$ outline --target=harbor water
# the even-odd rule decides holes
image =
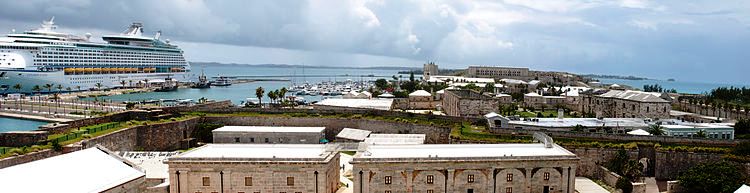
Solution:
[[[675,89],[679,93],[700,94],[704,93],[709,92],[713,89],[719,87],[728,87],[732,86],[737,87],[748,87],[749,85],[728,84],[716,83],[710,83],[688,82],[678,80],[674,81],[658,80],[651,79],[645,80],[638,80],[616,79],[608,79],[598,78],[602,84],[612,84],[627,85],[632,87],[636,89],[643,89],[643,85],[651,85],[656,84],[660,85],[663,89]]]
[[[0,132],[17,131],[25,131],[36,130],[39,126],[47,124],[47,122],[31,120],[4,117],[0,117]]]
[[[212,81],[219,76],[248,76],[253,78],[266,79],[277,79],[269,81],[259,81],[235,84],[228,86],[213,86],[207,89],[203,89],[181,88],[176,91],[170,92],[160,92],[138,93],[100,97],[99,99],[118,101],[136,101],[170,99],[190,99],[197,100],[203,97],[212,100],[231,100],[234,104],[239,104],[247,98],[255,98],[255,89],[261,86],[267,92],[285,87],[290,90],[291,85],[308,83],[313,84],[325,81],[344,81],[348,80],[357,81],[373,81],[380,78],[391,79],[393,75],[398,76],[398,70],[368,69],[334,68],[266,67],[244,65],[192,65],[192,73],[199,74],[203,71]],[[319,95],[315,96],[303,96],[307,102],[312,102],[321,100],[324,96]],[[270,100],[265,94],[262,100],[265,102]],[[401,75],[404,80],[408,79],[408,75]]]

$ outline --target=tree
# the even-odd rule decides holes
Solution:
[[[655,136],[659,136],[664,135],[664,131],[662,126],[658,124],[653,124],[655,125],[651,125],[648,130],[649,133]]]
[[[127,83],[125,80],[121,80],[123,81],[120,81],[121,86],[124,88]]]
[[[693,167],[684,172],[677,177],[679,183],[686,192],[699,193],[730,193],[734,191],[743,184],[747,176],[741,172],[742,169],[728,162],[721,161],[723,162],[707,162]]]
[[[276,99],[277,95],[276,97],[276,92],[272,91],[269,91],[267,94],[267,95],[271,100],[272,105]]]
[[[746,119],[739,119],[735,124],[734,126],[735,134],[740,135],[746,134],[750,134],[750,120]]]
[[[33,92],[38,93],[43,89],[38,85],[34,85],[34,87],[32,89]],[[31,107],[31,111],[33,111],[33,108],[34,106],[32,102]],[[38,96],[37,98],[39,98]]]
[[[695,136],[697,138],[706,138],[707,136],[704,130],[701,130],[697,132]]]
[[[258,98],[260,106],[262,107],[262,99],[264,95],[265,91],[263,87],[258,87],[257,89],[256,87],[255,93],[257,98]]]
[[[643,167],[641,164],[634,160],[630,160],[629,155],[625,149],[621,149],[608,161],[606,166],[609,170],[618,174],[632,181],[641,176],[641,174]]]
[[[467,85],[463,87],[463,89],[467,89],[477,91],[479,91],[477,92],[481,91],[482,88],[478,86],[473,83],[471,83],[467,84]]]
[[[104,86],[100,83],[96,83],[95,86],[97,89],[97,90],[101,90],[101,86],[102,87]]]
[[[21,89],[22,89],[22,85],[21,84],[17,84],[12,87],[15,89],[19,94]],[[16,109],[19,109],[20,110],[19,106],[18,102],[19,104],[20,97],[19,97],[17,98],[16,99]]]
[[[742,156],[750,156],[750,141],[744,141],[742,142],[741,142],[736,146],[733,148],[732,153],[732,154]]]
[[[486,83],[484,89],[483,87],[482,93],[486,92],[493,93],[495,92],[495,87],[493,83]]]
[[[581,132],[586,130],[586,127],[579,124],[577,124],[573,129],[572,131],[577,132]]]
[[[387,88],[388,86],[388,81],[385,79],[378,79],[375,81],[375,85],[379,90],[383,90]]]
[[[283,104],[287,91],[288,92],[287,88],[283,87],[279,90],[278,96],[282,101]]]

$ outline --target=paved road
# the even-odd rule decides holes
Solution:
[[[344,166],[344,170],[340,171],[340,181],[345,184],[348,184],[348,187],[345,186],[341,188],[336,192],[338,193],[352,193],[353,191],[354,184],[352,181],[345,177],[346,174],[351,175],[351,173],[352,165],[348,163],[352,160],[352,156],[342,153],[340,153],[340,162],[339,166]]]
[[[644,181],[645,181],[646,185],[646,193],[659,193],[659,191],[657,183],[654,177],[646,177]]]
[[[587,178],[583,177],[576,177],[575,180],[575,189],[577,192],[584,193],[610,193],[610,192],[602,187],[591,180]]]

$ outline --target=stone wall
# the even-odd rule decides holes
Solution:
[[[43,131],[12,131],[10,132],[6,132],[0,133],[0,146],[7,147],[18,147],[35,145],[38,142],[47,139],[47,132]]]
[[[199,117],[180,121],[148,125],[136,126],[111,133],[81,142],[85,147],[92,147],[98,144],[103,146],[113,151],[132,151],[136,150],[149,151],[170,151],[180,149],[180,142],[191,137],[190,135],[200,120]]]
[[[333,141],[336,135],[344,128],[354,128],[372,131],[374,133],[383,133],[426,134],[425,143],[447,143],[451,128],[407,123],[362,119],[332,118],[298,117],[252,117],[254,116],[243,117],[235,116],[217,117],[208,116],[204,118],[203,122],[225,125],[248,126],[258,125],[269,126],[313,126],[326,127],[326,139]]]
[[[656,156],[655,177],[660,180],[669,180],[676,179],[679,173],[699,164],[704,163],[708,163],[720,161],[722,160],[722,155],[714,153],[703,153],[685,152],[663,151],[657,151]]]
[[[669,136],[649,136],[635,135],[621,134],[599,133],[583,132],[561,131],[557,131],[545,130],[544,133],[554,138],[558,137],[565,138],[595,139],[599,141],[628,141],[626,142],[635,141],[662,143],[673,144],[694,145],[699,144],[702,146],[723,146],[725,147],[737,145],[742,140],[729,140],[705,138],[704,139],[696,138],[673,137]],[[498,134],[526,134],[530,135],[535,132],[539,132],[541,130],[517,129],[493,128],[490,132]]]
[[[732,119],[750,119],[750,115],[747,111],[734,109],[718,108],[709,105],[691,104],[685,101],[677,102],[674,105],[678,110],[694,113],[708,116],[725,118]]]

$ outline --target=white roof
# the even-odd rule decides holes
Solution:
[[[532,92],[531,93],[527,93],[523,95],[526,96],[542,96],[537,93],[533,92]]]
[[[389,93],[383,93],[385,94],[378,95],[378,97],[383,98],[394,98],[395,96]]]
[[[315,105],[334,106],[341,107],[364,108],[383,110],[390,110],[394,99],[346,99],[331,98],[325,99],[315,104]]]
[[[168,166],[163,161],[170,157],[178,155],[181,152],[119,152],[118,155],[131,162],[137,165],[146,172],[146,179],[169,179]]]
[[[483,116],[485,116],[485,118],[499,117],[500,115],[494,112],[491,112],[489,113]]]
[[[526,84],[528,83],[522,80],[512,79],[502,79],[499,81],[504,82],[507,84]]]
[[[579,94],[578,90],[571,90],[566,92],[560,95],[564,96],[568,96],[573,97],[579,96]]]
[[[649,125],[645,123],[643,119],[635,118],[604,118],[600,120],[596,118],[565,118],[561,119],[557,118],[533,118],[537,121],[526,120],[528,121],[521,120],[517,121],[510,121],[509,124],[526,125],[545,127],[574,127],[577,125],[588,127],[639,127],[645,128]]]
[[[173,157],[167,160],[183,158],[245,158],[268,159],[311,158],[324,158],[328,155],[325,151],[325,145],[321,144],[208,144]]]
[[[362,141],[370,135],[371,131],[358,129],[349,128],[345,128],[335,136],[338,138],[341,138],[355,140]]]
[[[600,97],[615,98],[643,102],[670,102],[660,97],[661,93],[652,92],[648,92],[629,90],[625,91],[615,90],[611,90],[603,94],[599,95]]]
[[[423,144],[425,140],[426,136],[425,134],[371,134],[370,137],[366,138],[364,142],[368,144],[379,145],[377,144],[388,145],[394,145],[417,144]]]
[[[628,132],[627,133],[627,134],[634,135],[652,135],[649,132],[642,129],[638,129]]]
[[[446,89],[444,89],[437,91],[436,94],[444,94],[444,93]]]
[[[739,188],[733,193],[750,193],[750,186],[744,184]]]
[[[288,133],[320,133],[324,131],[326,127],[300,127],[278,126],[224,126],[213,130],[213,132],[255,132]]]
[[[0,187],[0,192],[101,192],[128,182],[146,176],[143,172],[124,163],[117,155],[112,155],[94,146],[93,148],[78,151],[31,162],[0,169],[0,181],[2,184]]]
[[[409,96],[433,96],[430,93],[424,90],[418,90],[416,91],[415,91],[409,94]]]
[[[544,144],[540,143],[533,143],[531,144],[433,144],[411,145],[374,145],[368,146],[367,154],[359,153],[355,155],[355,159],[360,158],[434,158],[438,157],[447,158],[491,158],[511,156],[519,157],[536,156],[574,156],[576,155],[559,146],[554,144],[552,148],[546,148]]]
[[[532,80],[527,83],[529,84],[533,84],[531,85],[536,84],[540,83],[540,81],[538,80]]]
[[[501,93],[498,94],[494,97],[510,97],[512,96],[507,94]]]

